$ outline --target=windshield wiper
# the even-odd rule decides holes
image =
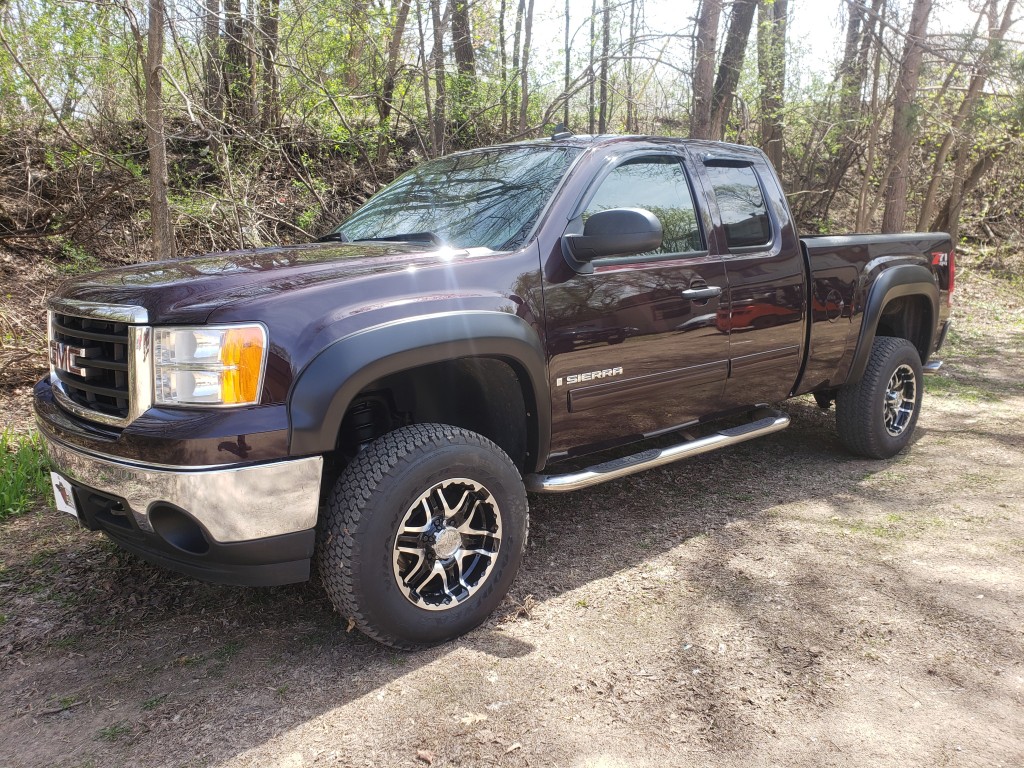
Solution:
[[[341,231],[336,231],[318,238],[316,242],[351,242],[347,235]]]
[[[360,238],[359,241],[405,242],[422,243],[440,246],[446,245],[445,241],[436,234],[432,232],[414,232],[410,233],[391,234],[386,236],[369,238]]]

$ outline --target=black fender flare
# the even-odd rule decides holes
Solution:
[[[289,448],[290,455],[310,455],[334,450],[342,420],[351,402],[361,390],[377,379],[428,364],[469,357],[487,357],[510,363],[530,390],[523,393],[528,413],[532,415],[534,428],[529,430],[531,471],[543,468],[550,447],[551,411],[545,354],[537,331],[526,321],[514,314],[497,311],[454,311],[409,318],[372,327],[334,341],[303,368],[289,392],[288,407],[290,429]]]
[[[878,325],[883,311],[890,301],[901,297],[918,295],[926,297],[931,302],[931,326],[927,329],[928,337],[922,357],[924,363],[933,346],[939,314],[939,292],[932,272],[925,266],[918,264],[903,264],[890,267],[881,272],[870,287],[864,309],[860,332],[850,369],[846,381],[850,384],[860,380],[867,365]]]

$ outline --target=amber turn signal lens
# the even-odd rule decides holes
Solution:
[[[221,386],[221,399],[223,404],[254,403],[258,401],[260,377],[264,353],[264,333],[260,327],[241,327],[229,329],[225,335],[221,349],[220,360],[225,369],[222,373]]]

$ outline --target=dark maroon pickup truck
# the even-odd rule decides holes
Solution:
[[[278,584],[308,580],[313,560],[336,608],[370,636],[397,647],[414,648],[451,639],[481,623],[505,596],[521,563],[528,530],[527,493],[570,491],[780,430],[789,419],[766,404],[810,392],[823,409],[836,402],[838,437],[856,455],[890,457],[909,444],[920,411],[923,375],[946,333],[954,278],[954,249],[945,233],[798,238],[779,180],[761,152],[745,146],[647,137],[559,137],[483,149],[429,161],[393,182],[318,243],[224,253],[109,270],[65,283],[49,302],[51,374],[34,389],[37,420],[52,455],[57,506],[141,557],[200,578],[236,584]],[[584,467],[578,457],[655,436],[659,446]]]

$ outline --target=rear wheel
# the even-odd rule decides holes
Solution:
[[[877,337],[874,341],[868,363],[863,376],[858,382],[842,387],[836,397],[837,424],[840,441],[853,453],[872,458],[889,458],[904,449],[911,440],[920,413],[923,376],[919,353],[914,345],[906,339],[891,337]]]
[[[423,648],[457,637],[484,622],[506,594],[520,565],[527,537],[528,515],[525,490],[516,466],[498,446],[476,433],[447,425],[425,424],[400,428],[375,440],[344,469],[331,495],[317,551],[318,568],[330,600],[342,614],[354,620],[358,628],[380,642],[403,649]]]

